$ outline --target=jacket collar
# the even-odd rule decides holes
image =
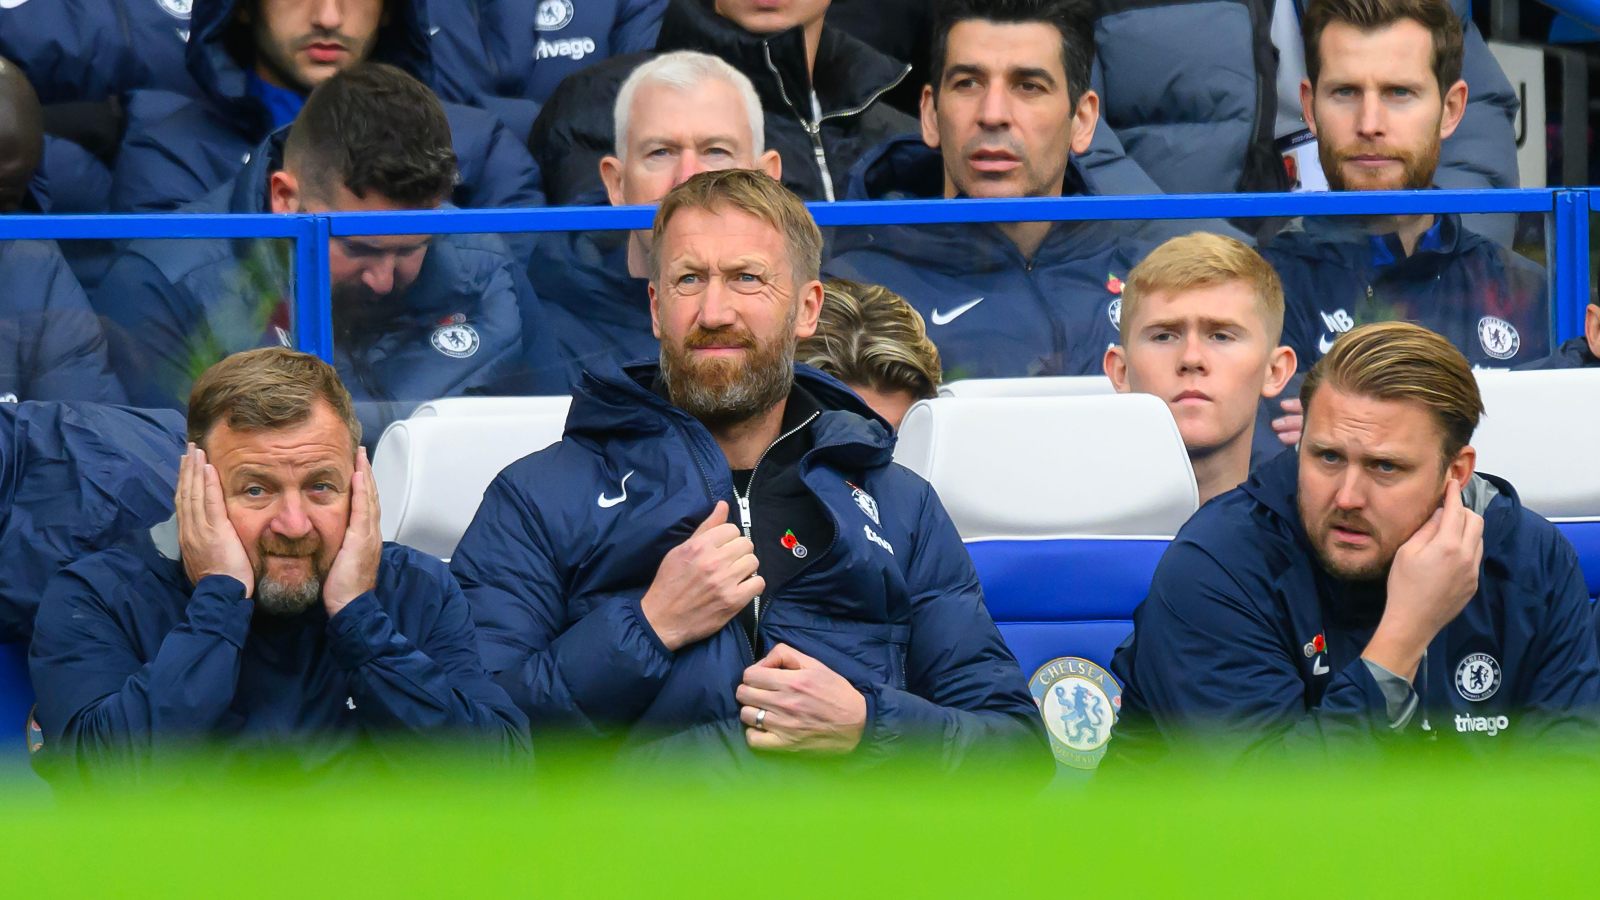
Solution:
[[[806,120],[811,118],[810,95],[814,83],[807,70],[803,29],[798,26],[775,34],[761,35],[750,32],[714,12],[711,0],[673,0],[663,15],[657,51],[696,50],[718,56],[751,78],[768,116],[789,107]],[[881,94],[901,81],[910,72],[910,66],[896,61],[850,35],[824,23],[814,68],[816,75],[814,86],[824,117],[859,112]]]
[[[675,427],[685,427],[714,444],[704,426],[654,390],[660,374],[658,362],[643,362],[585,373],[574,392],[573,404],[566,423],[566,435],[580,435],[601,443],[621,437],[647,438],[664,436]],[[791,393],[791,407],[797,393],[803,393],[797,408],[821,413],[811,426],[815,450],[838,462],[864,467],[889,463],[895,440],[887,424],[850,390],[831,376],[803,364],[795,365],[795,389]]]
[[[834,237],[836,255],[870,245],[879,245],[888,253],[914,258],[939,272],[973,273],[975,265],[987,266],[987,271],[1024,265],[1020,252],[995,224],[956,223],[939,225],[891,226],[874,229],[843,229]],[[846,199],[862,200],[942,199],[944,165],[941,154],[914,135],[893,138],[870,151],[852,171]],[[1032,259],[1035,264],[1048,266],[1060,261],[1079,260],[1147,240],[1139,226],[1107,221],[1055,222]],[[1092,196],[1076,158],[1069,160],[1062,197]],[[884,234],[893,231],[893,240],[882,240]]]

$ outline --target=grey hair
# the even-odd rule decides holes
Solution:
[[[631,110],[636,92],[645,84],[657,84],[680,91],[692,89],[711,79],[722,80],[732,85],[743,100],[752,134],[752,156],[759,156],[764,150],[764,120],[761,104],[751,81],[742,73],[718,57],[694,51],[674,51],[659,56],[637,67],[621,85],[614,107],[615,154],[618,159],[626,159],[626,142]]]

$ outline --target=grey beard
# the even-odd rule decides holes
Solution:
[[[273,580],[264,578],[257,581],[256,605],[269,615],[280,617],[291,617],[299,614],[321,601],[322,586],[319,579],[312,578],[292,587]]]

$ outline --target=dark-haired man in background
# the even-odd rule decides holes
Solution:
[[[526,279],[499,239],[491,235],[338,237],[329,242],[336,362],[361,406],[365,426],[375,438],[384,423],[424,399],[499,390],[538,391],[541,383],[518,379],[526,333],[535,358],[551,361],[552,388],[564,385],[552,351],[541,353],[542,318]],[[421,83],[391,66],[371,62],[334,75],[315,91],[288,132],[272,136],[237,177],[184,210],[190,212],[278,213],[434,209],[446,199],[457,174],[447,122],[438,102]],[[197,374],[228,353],[263,344],[292,344],[290,313],[291,260],[283,243],[215,240],[135,241],[115,264],[93,299],[98,310],[115,325],[111,333],[112,361],[136,405],[181,407]]]

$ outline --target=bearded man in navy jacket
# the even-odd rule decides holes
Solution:
[[[36,759],[47,776],[78,770],[87,776],[144,771],[176,748],[211,741],[226,764],[249,763],[269,751],[291,768],[313,776],[347,768],[363,746],[391,749],[393,736],[446,738],[491,760],[513,760],[527,750],[526,720],[483,670],[465,599],[443,563],[405,547],[381,542],[377,496],[350,397],[332,367],[314,357],[282,348],[264,348],[234,355],[211,367],[197,382],[188,414],[188,449],[180,466],[176,499],[179,559],[168,558],[147,545],[102,551],[73,564],[50,582],[37,619],[30,663],[44,748]]]
[[[1592,610],[1575,550],[1554,526],[1522,506],[1509,482],[1475,471],[1476,453],[1469,443],[1484,406],[1466,358],[1442,336],[1407,322],[1359,326],[1341,337],[1310,372],[1300,393],[1306,412],[1298,454],[1285,454],[1259,467],[1245,485],[1206,504],[1180,531],[1158,565],[1149,594],[1134,615],[1134,635],[1117,650],[1111,669],[1124,686],[1122,715],[1115,726],[1106,765],[1173,754],[1187,762],[1231,763],[1286,754],[1359,758],[1401,747],[1451,746],[1471,755],[1497,755],[1512,746],[1555,747],[1593,754],[1600,678]]]
[[[917,747],[942,768],[1015,763],[1048,772],[1049,754],[1024,678],[987,612],[972,564],[931,486],[893,461],[888,426],[840,383],[792,362],[798,340],[814,332],[821,306],[820,231],[797,197],[764,173],[730,168],[696,175],[666,194],[652,233],[651,316],[661,347],[661,362],[585,376],[577,390],[562,442],[511,465],[492,484],[452,559],[482,636],[486,666],[538,727],[615,741],[628,755],[690,755],[749,766],[762,754],[836,754],[869,764]]]

